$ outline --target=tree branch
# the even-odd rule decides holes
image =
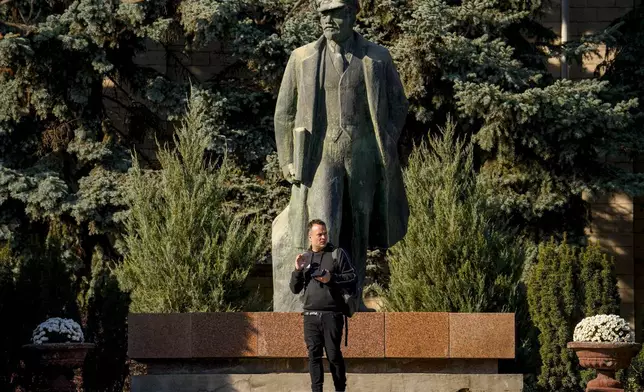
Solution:
[[[156,117],[159,122],[163,121],[163,119],[151,110],[150,110],[148,106],[132,97],[132,95],[113,78],[113,77],[109,75],[107,76],[110,80],[122,93],[126,95],[128,100],[132,102],[137,102],[144,106],[150,113]],[[119,101],[112,98],[108,96],[104,96],[109,99],[110,99],[123,107],[129,111],[129,107],[123,104]],[[156,129],[157,131],[161,131],[160,129]]]
[[[138,148],[137,147],[135,143],[133,143],[132,147],[135,151],[137,154],[137,156],[139,156],[145,161],[149,164],[152,164],[152,161],[142,153],[142,151]],[[129,140],[129,137],[116,127],[110,124],[110,128],[117,133],[123,137],[124,139]]]
[[[285,21],[289,19],[307,0],[299,0],[291,9],[285,17],[284,20]],[[280,31],[282,31],[281,27],[283,26],[280,26]]]
[[[32,26],[25,24],[14,23],[0,20],[0,24],[1,24],[18,29],[27,32],[28,34],[32,32],[36,29],[34,26]]]
[[[180,69],[185,73],[189,75],[188,79],[193,80],[198,80],[198,79],[194,73],[187,68],[176,54],[167,47],[167,45],[163,44],[163,46],[166,52],[166,55],[172,57],[175,66],[178,65],[178,68],[182,68]]]
[[[103,98],[115,103],[125,110],[131,114],[132,112],[131,108],[123,103],[109,96],[103,94]],[[131,141],[132,141],[129,135],[127,135],[122,132],[117,128],[113,126],[112,128],[118,133],[125,139]],[[153,129],[159,134],[163,132],[163,130],[151,125],[147,125],[151,128],[155,128]],[[150,111],[150,113],[154,114],[154,113]]]

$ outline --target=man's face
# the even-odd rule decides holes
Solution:
[[[329,40],[340,43],[343,42],[349,38],[353,32],[353,27],[356,17],[356,11],[351,7],[346,6],[320,12],[320,18],[325,37]]]
[[[311,228],[309,232],[309,238],[311,245],[312,250],[316,252],[322,250],[326,246],[328,238],[327,235],[327,230],[324,225],[314,224]]]

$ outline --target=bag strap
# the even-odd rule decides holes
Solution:
[[[337,266],[338,253],[339,249],[338,247],[335,247],[332,252],[332,257],[334,265]]]
[[[307,251],[307,252],[304,253],[305,257],[305,266],[308,265],[310,265],[313,260],[313,258],[312,253]],[[305,284],[303,290],[304,293],[307,289],[310,282],[310,280],[307,282],[305,279]]]
[[[349,346],[348,345],[348,319],[345,313],[344,317],[345,327],[345,347]]]

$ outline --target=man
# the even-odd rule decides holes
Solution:
[[[368,247],[388,248],[398,241],[406,234],[409,211],[397,151],[397,142],[407,114],[408,104],[399,78],[387,49],[366,40],[353,29],[359,7],[358,0],[316,0],[324,35],[317,41],[294,50],[286,67],[278,97],[275,115],[275,130],[279,162],[286,179],[293,183],[289,206],[275,221],[273,227],[274,308],[278,311],[297,311],[297,305],[284,291],[290,273],[289,266],[297,250],[306,248],[306,224],[311,217],[319,217],[328,223],[330,241],[349,252],[356,268],[359,288],[363,285],[366,268],[366,252]]]
[[[326,352],[336,391],[344,392],[346,384],[346,370],[340,347],[344,322],[344,316],[342,312],[344,303],[340,289],[344,286],[348,287],[355,283],[356,275],[347,255],[341,248],[336,253],[332,244],[328,243],[328,235],[326,225],[323,221],[316,219],[308,223],[309,251],[304,254],[299,254],[295,261],[295,269],[292,273],[290,283],[291,292],[298,294],[304,289],[304,336],[308,351],[312,392],[323,392],[323,367],[322,360],[323,348]]]

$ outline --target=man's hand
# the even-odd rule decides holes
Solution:
[[[297,271],[301,271],[303,268],[306,260],[305,259],[303,254],[299,254],[296,259],[295,264],[295,268]]]
[[[324,275],[319,277],[315,277],[314,279],[320,282],[325,284],[329,282],[331,278],[331,275],[329,271],[324,269],[325,273]]]

